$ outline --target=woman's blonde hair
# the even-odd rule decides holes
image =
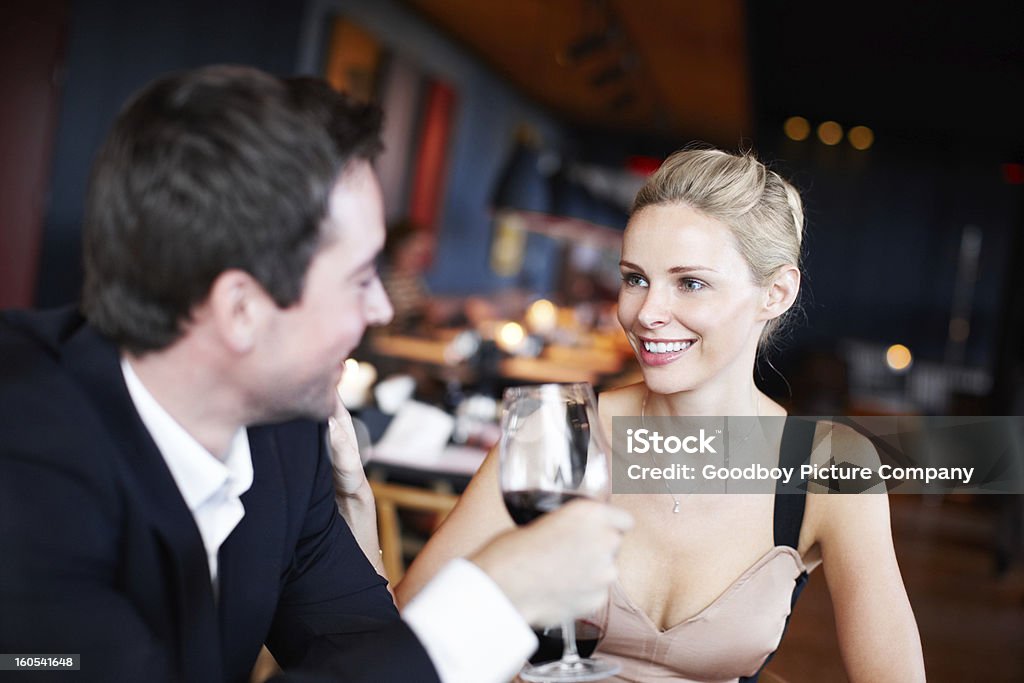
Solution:
[[[631,216],[650,205],[683,204],[728,226],[736,239],[738,250],[748,264],[756,284],[766,286],[783,266],[792,265],[799,267],[804,220],[803,207],[799,193],[793,186],[749,153],[734,154],[715,149],[685,149],[671,155],[645,183],[634,200]],[[785,314],[769,321],[762,332],[759,346],[764,346],[796,306]]]

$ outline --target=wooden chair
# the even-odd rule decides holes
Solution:
[[[410,510],[435,513],[432,531],[437,528],[455,505],[458,499],[457,495],[450,493],[443,493],[415,487],[371,480],[370,484],[375,497],[380,545],[385,570],[392,585],[398,584],[404,574],[405,568],[399,510]]]

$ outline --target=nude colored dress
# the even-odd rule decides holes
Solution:
[[[775,546],[745,571],[712,603],[695,615],[663,631],[636,605],[618,582],[613,585],[607,605],[598,618],[605,628],[605,635],[598,647],[596,656],[617,661],[623,666],[620,674],[611,680],[619,683],[682,682],[720,683],[754,681],[781,641],[791,610],[813,567],[806,567],[796,549],[803,516],[806,486],[798,493],[776,493],[774,519]],[[804,463],[809,459],[815,424],[808,421],[788,418],[783,435],[780,461],[788,466]]]

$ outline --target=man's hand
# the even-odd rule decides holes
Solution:
[[[551,512],[529,525],[500,535],[470,558],[494,580],[526,620],[533,625],[546,626],[595,610],[604,603],[609,586],[617,576],[615,560],[623,535],[633,524],[631,516],[623,510],[593,501],[573,501],[557,511]]]

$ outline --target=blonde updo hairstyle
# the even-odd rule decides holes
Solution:
[[[804,220],[803,207],[799,194],[793,186],[749,153],[734,154],[715,149],[686,149],[669,156],[656,172],[651,175],[637,194],[631,212],[632,216],[650,205],[683,204],[728,226],[735,238],[738,250],[749,266],[755,283],[760,286],[768,285],[781,268],[788,265],[799,267]],[[759,348],[763,348],[795,309],[795,304],[786,313],[767,322],[759,341]]]

